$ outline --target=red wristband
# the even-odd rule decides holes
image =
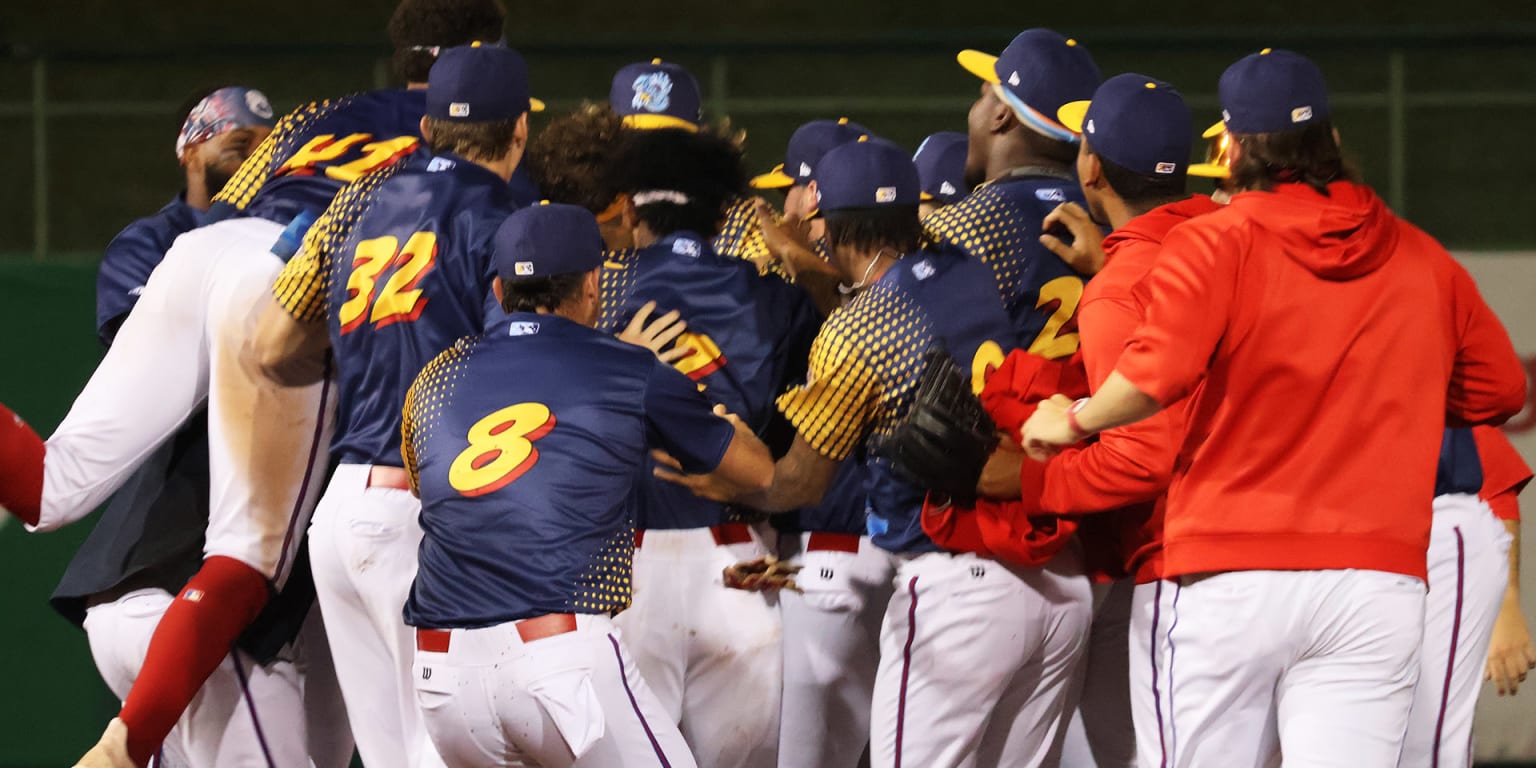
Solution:
[[[1077,418],[1077,412],[1083,408],[1088,402],[1090,398],[1081,398],[1074,402],[1067,410],[1067,420],[1069,428],[1076,434],[1076,440],[1081,440],[1087,437],[1092,433],[1081,426]]]

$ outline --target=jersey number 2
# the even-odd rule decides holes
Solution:
[[[435,264],[437,253],[436,235],[431,232],[417,232],[411,236],[401,249],[397,238],[388,236],[367,240],[358,244],[347,280],[348,299],[340,306],[337,314],[341,334],[347,334],[370,320],[376,328],[399,322],[409,322],[418,319],[428,300],[418,286],[422,278]],[[381,288],[377,290],[377,282],[382,273],[393,266],[397,268]]]
[[[1055,307],[1042,329],[1030,346],[1028,351],[1049,359],[1066,357],[1076,352],[1079,346],[1079,334],[1075,331],[1067,333],[1060,332],[1074,316],[1080,302],[1084,288],[1081,278],[1065,276],[1053,279],[1041,286],[1036,308],[1042,309],[1054,303]]]
[[[450,464],[448,479],[451,486],[464,496],[473,497],[492,493],[512,483],[537,463],[540,454],[533,443],[548,434],[555,426],[556,420],[549,408],[542,403],[524,402],[497,410],[476,422],[468,431],[468,445]]]

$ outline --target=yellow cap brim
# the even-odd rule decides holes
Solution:
[[[695,132],[699,131],[699,126],[683,119],[663,114],[635,114],[624,117],[622,123],[624,127],[641,130],[666,129],[672,128]]]
[[[1057,111],[1057,118],[1061,125],[1073,133],[1081,134],[1083,126],[1090,103],[1087,99],[1066,103]]]
[[[925,192],[920,192],[920,201],[926,202],[935,200],[935,198],[932,194]]]
[[[770,172],[756,176],[750,182],[750,186],[757,189],[782,189],[794,186],[795,180],[783,172],[783,164],[779,164]]]
[[[1002,82],[996,72],[996,64],[998,57],[976,50],[968,49],[960,52],[956,58],[960,65],[974,75],[989,83],[997,84]]]
[[[1218,179],[1230,178],[1230,170],[1227,166],[1209,163],[1191,164],[1187,170],[1187,175],[1198,177]]]
[[[546,109],[546,104],[542,100],[535,98],[529,98],[529,112],[544,112]]]
[[[1212,139],[1222,134],[1226,130],[1224,122],[1219,121],[1208,128],[1202,133],[1202,138],[1207,139]]]

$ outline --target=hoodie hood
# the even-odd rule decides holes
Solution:
[[[1146,242],[1159,246],[1172,228],[1190,219],[1214,211],[1222,207],[1206,195],[1196,194],[1186,199],[1160,206],[1133,218],[1127,223],[1104,238],[1102,247],[1111,257],[1117,249],[1130,242]]]
[[[1395,218],[1382,200],[1368,187],[1348,182],[1334,182],[1328,186],[1327,196],[1304,184],[1282,184],[1272,192],[1244,192],[1234,197],[1230,205],[1276,238],[1288,256],[1322,279],[1337,281],[1352,280],[1374,272],[1389,260],[1394,252],[1399,233]]]

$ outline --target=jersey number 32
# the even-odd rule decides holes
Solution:
[[[419,287],[420,280],[435,266],[438,249],[436,235],[431,232],[416,232],[401,247],[397,237],[386,236],[363,241],[357,245],[347,280],[348,299],[340,306],[337,315],[341,334],[347,334],[369,321],[377,328],[400,322],[409,322],[418,319],[428,300]],[[380,289],[378,283],[384,272],[393,268],[393,272]]]

